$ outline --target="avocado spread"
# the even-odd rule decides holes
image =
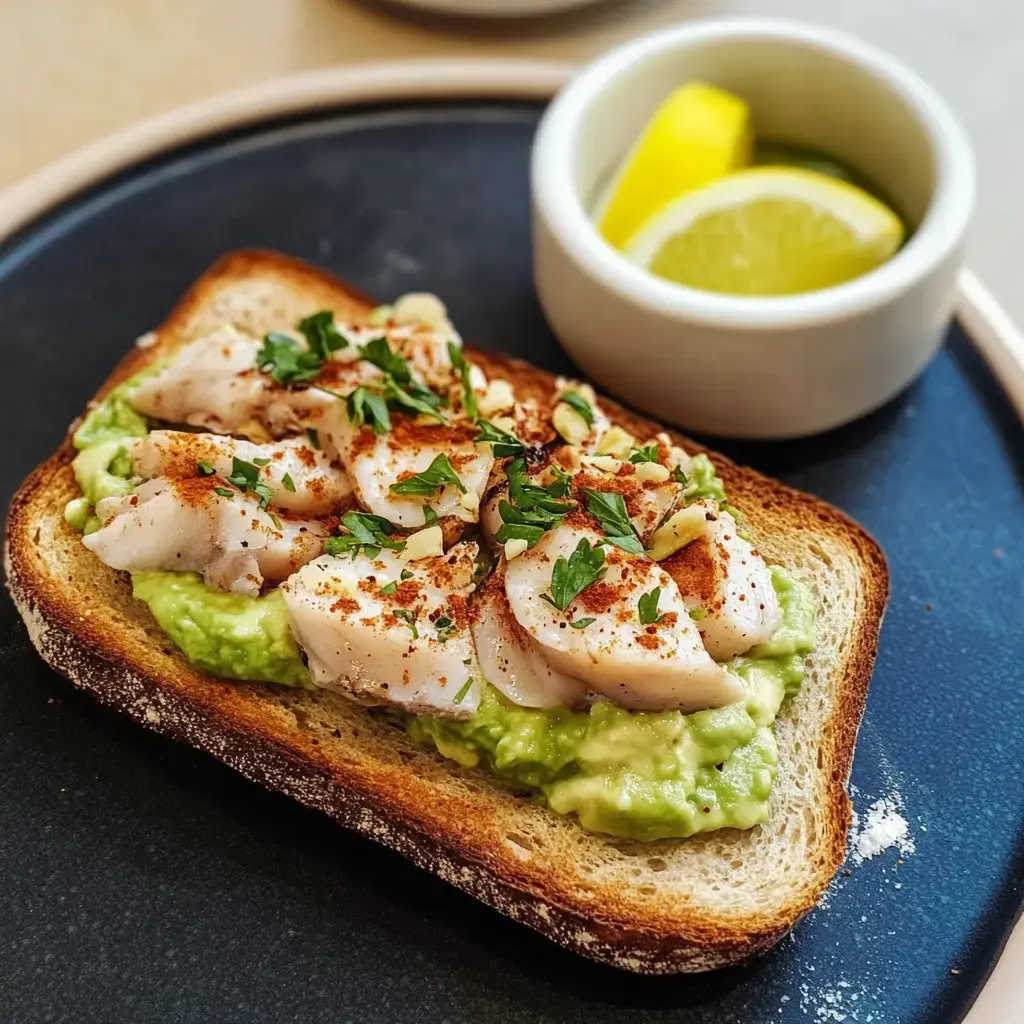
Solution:
[[[515,705],[485,682],[478,712],[464,723],[438,717],[401,715],[411,736],[466,767],[482,766],[510,784],[534,792],[559,814],[575,814],[585,829],[640,840],[680,837],[724,827],[749,828],[768,819],[768,801],[779,759],[772,724],[784,699],[797,691],[805,674],[805,655],[813,649],[814,606],[810,591],[775,566],[772,579],[783,610],[783,624],[772,639],[726,664],[743,681],[746,697],[740,703],[687,715],[677,712],[631,712],[601,700],[585,711],[527,709]],[[197,573],[150,572],[133,575],[133,596],[147,603],[158,624],[196,667],[222,677],[306,687],[312,685],[291,633],[286,608],[278,590],[256,599],[208,589]],[[73,467],[84,496],[69,503],[65,518],[78,529],[97,528],[90,508],[105,495],[131,493],[133,471],[124,441],[147,434],[147,427],[126,399],[134,380],[112,391],[85,419],[73,438],[79,452]],[[722,483],[706,455],[694,456],[686,492],[688,497],[726,500]]]

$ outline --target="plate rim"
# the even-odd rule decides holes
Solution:
[[[271,119],[371,103],[487,99],[538,101],[549,100],[577,69],[575,64],[539,59],[420,58],[337,66],[278,77],[234,90],[219,93],[127,125],[61,157],[0,191],[0,244],[68,200],[124,170],[186,144]],[[956,303],[957,318],[1024,419],[1024,394],[990,353],[993,346],[1020,347],[1022,335],[991,293],[968,269],[961,273]],[[1024,977],[1012,965],[1024,962],[1024,919],[1020,917],[961,1024],[1024,1024]]]

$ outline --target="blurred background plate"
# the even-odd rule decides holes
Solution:
[[[0,805],[5,809],[0,858],[0,1016],[11,1021],[359,1021],[749,1024],[816,1022],[950,1024],[961,1019],[983,985],[1020,909],[1024,845],[1024,692],[1020,686],[1024,443],[1014,412],[956,326],[944,351],[914,388],[874,416],[825,437],[794,443],[732,445],[728,453],[842,506],[880,537],[892,564],[893,595],[854,765],[852,795],[861,819],[879,799],[898,803],[914,844],[848,863],[816,910],[772,954],[739,968],[706,976],[653,979],[630,976],[575,958],[318,814],[247,783],[211,758],[141,730],[56,678],[37,658],[9,601],[0,600]],[[399,105],[395,83],[407,71],[377,68],[375,82],[392,82],[388,103],[347,109],[343,97],[372,92],[306,88],[311,113],[282,121],[253,120],[259,106],[237,100],[123,137],[0,198],[0,231],[78,183],[96,183],[25,224],[0,245],[0,317],[7,389],[0,411],[0,483],[6,500],[27,472],[58,444],[67,425],[132,340],[159,321],[191,281],[226,248],[267,245],[317,262],[385,300],[414,288],[440,292],[465,336],[561,372],[572,368],[544,325],[531,286],[527,162],[541,105],[494,98],[495,80],[466,75],[459,102],[452,81],[432,87],[450,99]],[[275,115],[302,107],[288,83],[261,95]],[[1019,990],[980,1022],[1008,1024],[1024,1001]],[[169,140],[234,123],[235,130],[157,153]],[[512,94],[530,93],[522,76]]]
[[[568,11],[598,4],[609,4],[618,0],[386,0],[393,4],[436,13],[464,16],[498,18],[509,17],[540,16]]]

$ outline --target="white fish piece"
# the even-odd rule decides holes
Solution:
[[[491,446],[474,442],[480,429],[465,420],[447,424],[427,422],[401,414],[391,414],[391,431],[377,435],[365,426],[360,427],[350,422],[344,402],[324,408],[319,421],[322,440],[328,438],[348,473],[359,501],[367,510],[404,528],[420,528],[426,521],[425,508],[430,507],[438,517],[452,516],[460,522],[471,523],[478,520],[480,499],[485,492],[494,459]],[[392,492],[391,487],[428,469],[439,456],[446,456],[465,491],[450,483],[428,497],[410,497]]]
[[[578,708],[591,703],[585,688],[578,679],[557,670],[546,660],[543,650],[522,627],[513,615],[506,595],[503,569],[498,569],[475,593],[470,604],[473,638],[481,671],[485,679],[517,705],[534,708]]]
[[[736,522],[731,514],[725,511],[714,513],[715,519],[708,519],[704,534],[661,562],[662,568],[672,576],[687,607],[691,610],[701,609],[706,614],[696,623],[709,654],[718,661],[725,661],[771,639],[782,623],[782,613],[769,568],[762,557],[749,542],[738,535]]]
[[[593,545],[603,538],[588,528],[563,525],[548,531],[537,545],[506,566],[506,594],[515,619],[541,647],[545,658],[552,666],[624,707],[654,711],[677,709],[688,712],[727,705],[743,698],[741,681],[714,662],[707,651],[672,578],[652,560],[605,545],[607,575],[572,600],[563,612],[539,597],[551,589],[553,568],[559,556],[569,560],[583,537]],[[637,608],[641,597],[660,587],[659,611],[664,617],[656,625],[642,625]],[[593,618],[584,628],[574,628],[568,623]]]
[[[141,484],[131,496],[102,499],[95,510],[103,525],[83,538],[83,544],[111,568],[128,571],[199,571],[210,587],[255,597],[265,580],[283,580],[321,552],[329,529],[318,521],[278,517],[278,522],[253,499],[231,488],[216,476],[176,480],[157,478]],[[217,488],[235,491],[230,499],[217,493]]]
[[[462,542],[442,556],[408,562],[398,553],[383,549],[375,558],[325,555],[307,564],[280,587],[292,620],[293,633],[307,655],[313,681],[364,703],[394,705],[410,712],[424,712],[456,718],[468,718],[479,708],[480,690],[466,601],[473,588],[473,571],[478,548],[474,542]]]
[[[135,442],[129,449],[136,471],[143,478],[164,477],[179,479],[201,475],[197,467],[200,462],[208,464],[221,477],[232,475],[234,458],[256,465],[260,481],[269,488],[272,507],[307,516],[322,516],[351,506],[353,490],[351,483],[343,468],[333,464],[324,452],[313,448],[306,438],[292,438],[269,444],[259,444],[222,435],[158,430]]]
[[[154,419],[200,427],[219,433],[238,432],[258,416],[274,386],[269,377],[260,373],[255,364],[262,341],[242,333],[229,324],[186,345],[169,364],[152,377],[145,378],[128,396],[132,406],[143,415]]]

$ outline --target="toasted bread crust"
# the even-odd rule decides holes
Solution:
[[[161,634],[122,576],[93,559],[63,520],[63,504],[78,493],[69,465],[75,454],[68,439],[54,455],[32,473],[14,498],[8,519],[5,554],[8,587],[40,654],[57,672],[148,727],[207,751],[259,784],[276,789],[383,843],[491,906],[583,955],[638,972],[654,974],[704,970],[736,962],[772,946],[815,904],[844,858],[851,809],[845,791],[888,593],[888,572],[880,547],[862,528],[825,503],[710,453],[731,496],[770,558],[805,551],[816,565],[840,552],[855,571],[848,608],[839,609],[850,621],[834,662],[826,667],[830,698],[817,749],[821,828],[815,830],[809,868],[784,899],[736,912],[700,905],[684,893],[628,888],[581,875],[569,856],[530,856],[516,825],[520,816],[549,813],[523,803],[491,780],[419,749],[399,730],[341,698],[258,685],[228,683],[194,671]],[[97,397],[182,343],[226,286],[261,275],[302,296],[307,307],[330,306],[343,316],[363,314],[373,302],[313,267],[276,253],[242,252],[225,256],[194,285],[159,329],[157,347],[132,350],[116,367]],[[526,394],[549,395],[555,378],[518,360],[466,347],[490,377],[504,377]],[[612,420],[639,437],[648,436],[662,428],[602,398]],[[586,833],[587,848],[615,842]],[[701,447],[670,431],[690,452]],[[771,536],[785,540],[772,550]]]

